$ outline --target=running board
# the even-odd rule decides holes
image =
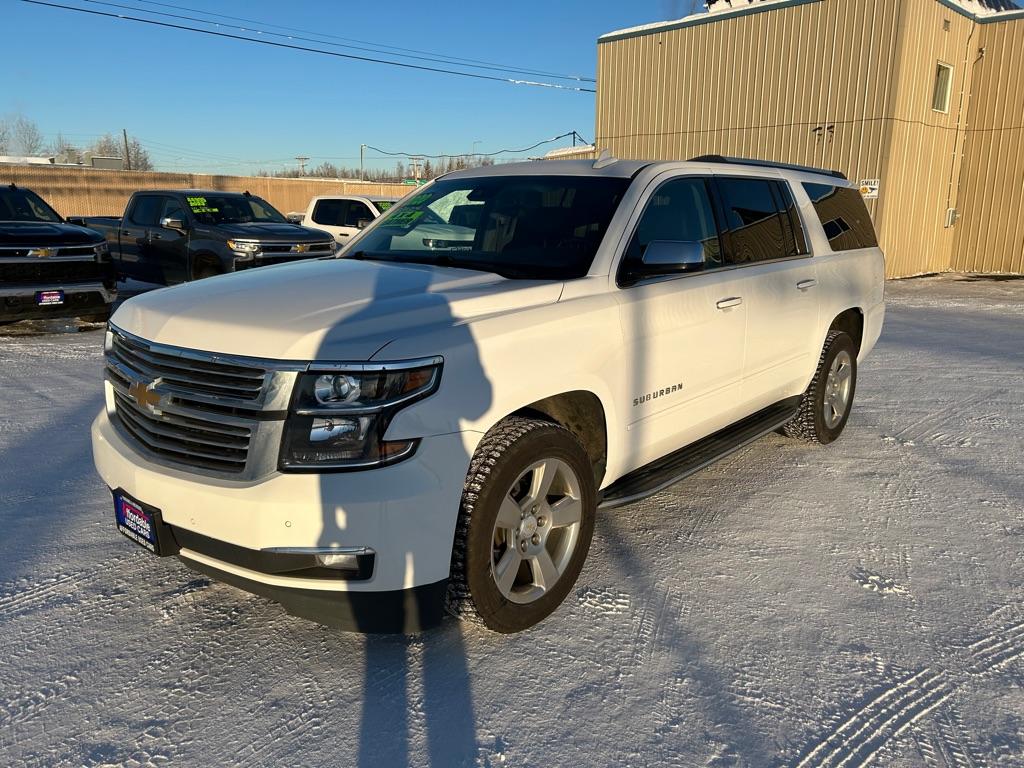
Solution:
[[[599,509],[611,509],[629,504],[657,493],[786,424],[797,412],[801,398],[798,396],[784,400],[722,430],[638,469],[618,480],[602,492]]]

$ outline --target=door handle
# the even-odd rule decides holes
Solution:
[[[801,280],[803,281],[798,282],[796,286],[798,290],[805,291],[816,286],[818,282],[814,279]]]
[[[743,303],[742,297],[732,297],[720,300],[716,304],[716,306],[719,310],[723,310],[739,306]]]

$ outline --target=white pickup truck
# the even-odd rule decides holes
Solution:
[[[305,212],[301,215],[296,223],[313,228],[329,232],[339,244],[344,245],[362,229],[389,209],[400,198],[383,196],[324,195],[312,198]]]
[[[873,348],[883,325],[884,262],[863,199],[840,174],[712,156],[689,162],[563,161],[496,166],[448,174],[403,200],[359,234],[340,256],[218,277],[129,299],[113,316],[106,340],[106,404],[92,428],[96,467],[113,494],[118,529],[158,555],[177,555],[191,567],[280,603],[296,615],[359,631],[411,631],[436,624],[447,611],[503,633],[531,627],[555,610],[581,574],[599,510],[645,498],[772,430],[824,444],[837,438],[848,421],[860,362]],[[471,239],[436,237],[439,226],[472,231]]]

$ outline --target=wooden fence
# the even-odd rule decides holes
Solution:
[[[62,215],[121,215],[132,192],[145,189],[197,189],[240,192],[248,191],[265,199],[283,213],[305,210],[311,198],[318,195],[341,194],[401,196],[416,188],[407,185],[314,179],[297,179],[177,173],[121,171],[42,165],[0,165],[0,183],[27,187],[39,194]]]

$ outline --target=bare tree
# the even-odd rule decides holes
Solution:
[[[9,123],[10,137],[10,151],[16,155],[33,156],[41,155],[45,150],[45,142],[42,134],[35,122],[19,114]]]
[[[5,155],[9,154],[10,148],[10,126],[6,120],[0,120],[0,155]]]

